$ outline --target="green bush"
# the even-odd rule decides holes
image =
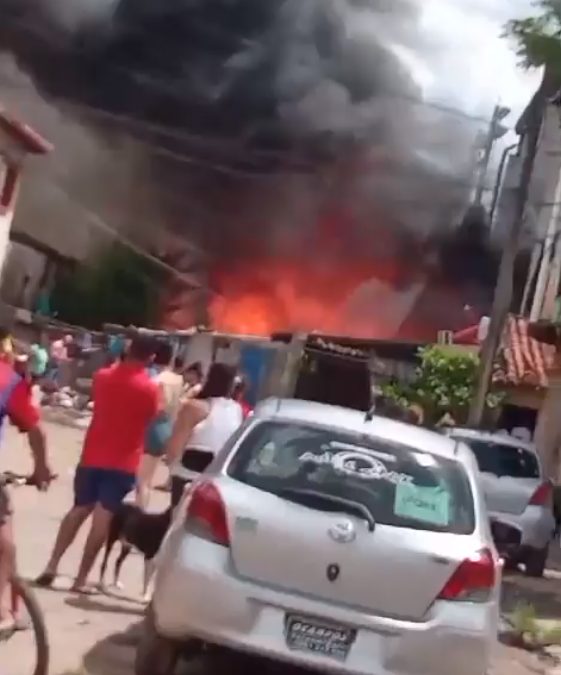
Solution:
[[[157,264],[120,244],[114,244],[103,251],[90,262],[80,266],[68,274],[57,283],[52,296],[52,307],[60,320],[92,329],[98,329],[106,322],[128,325],[153,325],[157,319],[160,289],[165,280],[165,275]]]

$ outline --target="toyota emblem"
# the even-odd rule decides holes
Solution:
[[[356,530],[352,521],[346,519],[338,521],[328,528],[328,534],[333,541],[339,543],[349,543],[355,540],[356,536]]]
[[[338,564],[332,563],[334,564],[329,564],[326,571],[327,577],[330,582],[334,582],[339,576],[340,572],[340,568]]]

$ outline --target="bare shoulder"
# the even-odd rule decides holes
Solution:
[[[208,414],[209,410],[207,401],[205,401],[194,399],[186,399],[182,404],[179,414],[184,418],[188,419],[204,419]]]

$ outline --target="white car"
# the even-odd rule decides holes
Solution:
[[[297,400],[268,400],[260,405],[185,498],[160,554],[154,594],[137,652],[135,675],[171,675],[182,652],[228,654],[233,651],[329,673],[361,675],[485,675],[496,638],[501,564],[492,540],[473,455],[465,445],[431,431],[352,410]]]
[[[509,527],[511,532],[517,533],[517,541],[510,544],[507,561],[511,565],[524,564],[526,574],[535,577],[543,576],[555,527],[555,519],[553,513],[553,486],[545,474],[535,446],[507,435],[459,428],[444,431],[451,437],[468,445],[474,454],[479,467],[480,475],[479,479],[485,498],[490,518],[496,523],[501,523]]]

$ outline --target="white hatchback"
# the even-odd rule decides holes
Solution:
[[[238,652],[326,672],[371,675],[483,675],[487,670],[497,632],[501,564],[492,541],[473,454],[460,442],[417,427],[347,409],[296,400],[266,400],[234,436],[184,500],[159,557],[155,591],[137,653],[136,675],[170,675],[186,646],[191,654],[204,648],[206,654]]]

